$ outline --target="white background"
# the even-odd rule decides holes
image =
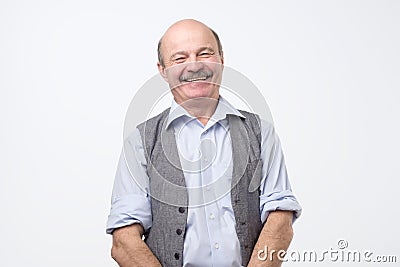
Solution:
[[[303,216],[294,224],[295,236],[290,249],[323,251],[336,248],[338,239],[346,239],[351,250],[370,250],[376,254],[397,255],[400,261],[399,199],[400,101],[400,1],[239,1],[159,1],[22,1],[0,0],[0,194],[1,206],[0,243],[0,266],[69,266],[117,266],[110,257],[111,238],[105,234],[105,225],[110,205],[111,190],[118,157],[121,150],[124,117],[129,104],[137,89],[156,72],[156,46],[159,38],[168,26],[178,19],[195,17],[218,31],[224,47],[226,64],[240,71],[256,84],[267,99],[283,144],[293,189],[304,209]],[[351,266],[356,264],[326,262],[317,266]],[[310,266],[310,263],[290,263],[285,266]]]

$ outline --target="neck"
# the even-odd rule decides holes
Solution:
[[[208,122],[211,117],[214,113],[218,104],[218,99],[202,97],[198,98],[191,99],[180,103],[177,103],[182,106],[189,114],[195,117],[205,126]]]

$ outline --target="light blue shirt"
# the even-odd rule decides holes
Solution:
[[[174,127],[176,141],[188,191],[189,205],[183,255],[183,266],[241,266],[240,244],[235,229],[235,218],[231,202],[230,192],[232,176],[232,152],[228,121],[225,115],[230,114],[245,117],[221,96],[216,109],[206,126],[173,101],[166,127]],[[149,178],[146,171],[146,161],[141,137],[139,132],[136,128],[133,134],[134,141],[128,149],[132,149],[133,161],[128,166],[123,152],[120,158],[113,188],[111,209],[107,224],[107,233],[111,234],[114,229],[135,223],[139,223],[147,230],[152,227],[151,199],[149,192]],[[261,222],[265,222],[270,212],[277,210],[287,210],[294,211],[294,220],[301,215],[301,208],[292,192],[287,173],[283,155],[281,145],[272,125],[265,120],[261,120],[261,147],[262,175],[260,190],[260,204]],[[223,183],[218,183],[218,188],[210,186],[216,179],[222,179]],[[192,190],[200,187],[204,188],[201,190]],[[215,201],[207,201],[210,199],[218,199]]]

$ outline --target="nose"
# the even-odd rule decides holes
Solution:
[[[204,63],[200,61],[198,61],[197,57],[195,55],[191,55],[189,58],[186,68],[187,71],[192,72],[197,72],[202,69],[203,69],[204,65]]]

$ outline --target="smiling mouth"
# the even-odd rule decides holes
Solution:
[[[207,79],[209,77],[204,76],[203,77],[199,77],[195,78],[187,79],[184,81],[188,82],[203,81]]]
[[[179,81],[182,82],[190,83],[191,82],[200,82],[205,81],[212,77],[213,77],[213,72],[206,70],[201,70],[197,72],[195,72],[185,73],[179,77]]]

